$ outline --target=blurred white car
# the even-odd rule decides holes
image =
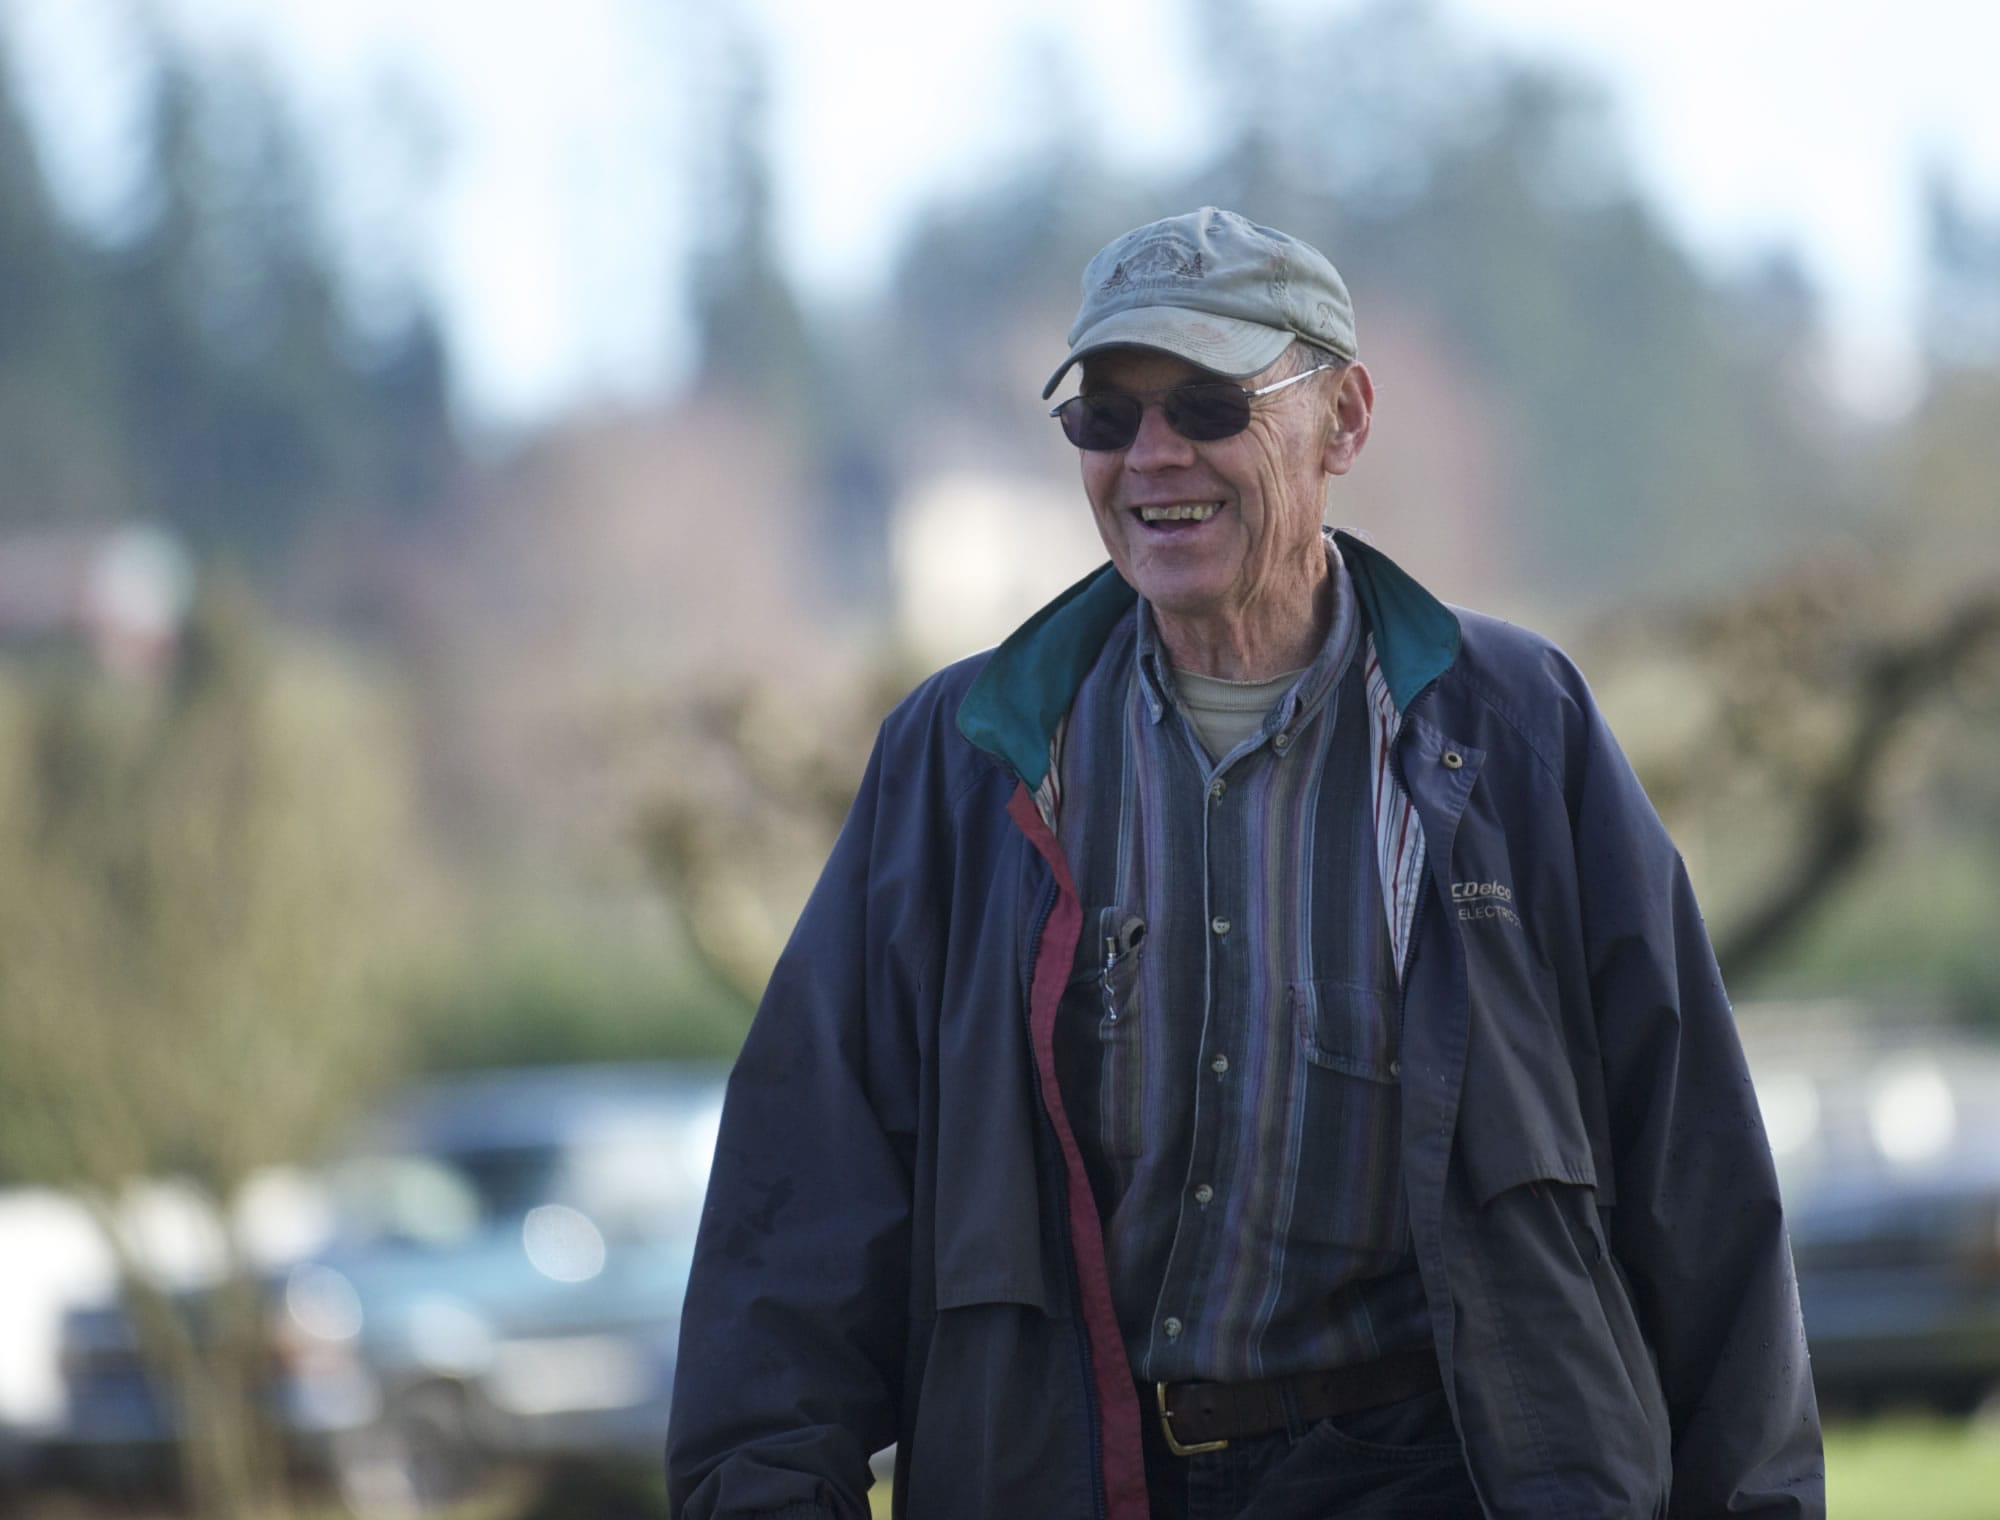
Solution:
[[[49,1455],[71,1423],[66,1380],[62,1368],[64,1326],[71,1315],[116,1296],[118,1269],[102,1223],[78,1198],[46,1187],[0,1190],[0,1386],[0,1485],[23,1485],[43,1475]],[[196,1192],[170,1182],[146,1182],[126,1190],[114,1218],[135,1261],[159,1283],[180,1291],[194,1291],[214,1282],[222,1261],[223,1224]],[[254,1177],[240,1202],[233,1225],[250,1259],[267,1268],[301,1256],[325,1239],[331,1213],[311,1178],[292,1169],[271,1169]]]
[[[344,1154],[322,1173],[332,1225],[322,1248],[269,1275],[269,1294],[280,1364],[268,1394],[300,1467],[327,1470],[362,1514],[416,1513],[460,1500],[500,1464],[657,1453],[664,1436],[682,1297],[720,1116],[725,1071],[718,1067],[628,1065],[498,1071],[431,1082],[405,1092],[362,1125]],[[50,1451],[73,1473],[164,1470],[174,1433],[166,1405],[141,1368],[127,1316],[115,1302],[71,1312],[64,1331],[65,1421]]]

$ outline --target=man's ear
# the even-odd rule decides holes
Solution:
[[[1327,436],[1322,462],[1324,470],[1331,475],[1345,474],[1352,466],[1365,444],[1371,427],[1374,398],[1372,379],[1365,365],[1357,360],[1345,367],[1340,376],[1334,402],[1333,425]]]

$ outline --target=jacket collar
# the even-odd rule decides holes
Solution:
[[[1110,631],[1136,601],[1136,594],[1108,562],[1046,605],[996,648],[959,707],[957,722],[963,737],[1008,765],[1030,787],[1040,787],[1050,766],[1050,742]],[[1379,550],[1342,531],[1333,535],[1347,564],[1360,607],[1393,701],[1399,711],[1456,659],[1461,629],[1456,615]]]

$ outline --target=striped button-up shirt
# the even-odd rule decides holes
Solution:
[[[1428,1339],[1429,1331],[1411,1250],[1401,1173],[1398,979],[1382,882],[1370,710],[1360,622],[1344,569],[1330,547],[1337,611],[1325,644],[1251,737],[1223,756],[1207,755],[1176,698],[1172,672],[1143,601],[1116,629],[1072,705],[1062,744],[1059,832],[1083,901],[1086,926],[1058,1024],[1058,1070],[1104,1221],[1112,1291],[1134,1372],[1141,1380],[1247,1379],[1349,1364]]]

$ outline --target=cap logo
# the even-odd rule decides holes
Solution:
[[[1117,290],[1136,282],[1199,282],[1205,275],[1200,251],[1176,240],[1161,240],[1118,262],[1100,288],[1105,291]]]

